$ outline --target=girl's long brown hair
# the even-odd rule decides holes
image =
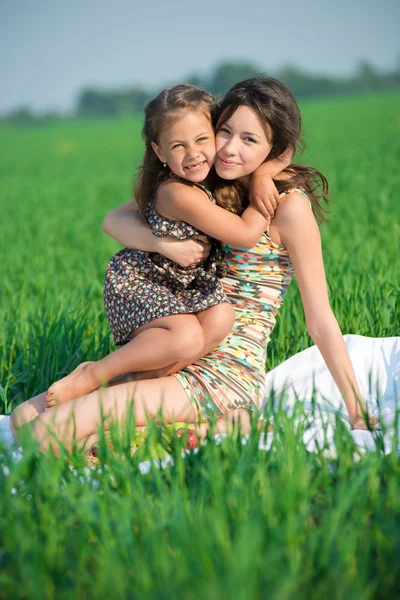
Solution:
[[[158,96],[148,103],[145,109],[145,118],[142,133],[145,143],[145,151],[142,164],[139,171],[134,188],[134,194],[140,214],[145,218],[147,205],[154,200],[158,187],[166,177],[168,172],[158,158],[151,146],[151,142],[159,143],[159,138],[162,131],[170,126],[188,111],[195,111],[202,112],[210,121],[213,126],[215,125],[217,105],[212,95],[199,87],[187,84],[180,84],[168,89],[163,90]]]
[[[247,106],[257,114],[261,122],[267,122],[272,131],[272,148],[265,161],[277,158],[287,149],[292,149],[293,153],[297,150],[304,151],[305,144],[301,136],[301,115],[297,104],[289,88],[277,79],[265,76],[257,76],[241,82],[232,87],[221,103],[216,130],[233,115],[240,106]],[[274,181],[279,192],[287,191],[296,187],[303,189],[309,197],[316,217],[318,221],[323,221],[326,210],[320,203],[321,197],[327,204],[328,200],[328,182],[324,175],[312,167],[299,164],[292,164],[284,171],[291,177]],[[243,191],[240,185],[219,179],[216,183],[214,193],[218,202],[229,206],[232,211],[240,214],[244,207]]]

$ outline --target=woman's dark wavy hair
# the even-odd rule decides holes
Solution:
[[[288,87],[275,78],[266,76],[257,76],[241,82],[232,87],[221,102],[216,130],[231,117],[240,106],[247,106],[255,112],[262,123],[267,123],[272,131],[272,148],[265,161],[277,158],[286,150],[290,148],[293,152],[304,150],[305,144],[301,136],[301,115],[297,104]],[[284,180],[274,180],[279,192],[286,191],[296,187],[303,189],[310,198],[315,216],[319,222],[324,220],[323,214],[327,210],[319,203],[321,198],[328,203],[328,182],[324,175],[314,168],[299,164],[292,164],[284,171],[291,176]],[[230,205],[232,212],[241,213],[243,209],[243,192],[240,185],[218,179],[215,189],[216,200],[221,204],[221,195],[224,199],[223,204]]]
[[[168,172],[163,166],[152,147],[151,142],[159,143],[159,138],[162,131],[170,126],[189,111],[195,111],[202,112],[215,127],[217,112],[217,103],[210,93],[197,86],[186,84],[180,84],[168,89],[165,89],[155,98],[148,103],[145,108],[145,118],[142,133],[145,143],[145,152],[134,187],[134,194],[140,214],[145,218],[147,205],[154,200],[158,187],[165,179]]]

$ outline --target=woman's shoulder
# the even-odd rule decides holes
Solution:
[[[310,202],[308,198],[302,190],[293,189],[280,194],[280,199],[273,218],[269,227],[269,233],[272,241],[276,244],[282,245],[282,238],[288,230],[292,230],[297,228],[310,218],[315,220],[310,206]]]
[[[311,203],[307,195],[303,190],[295,188],[296,189],[289,190],[283,193],[280,198],[273,221],[274,225],[281,231],[290,227],[297,228],[307,221],[315,221]]]
[[[300,188],[293,188],[288,190],[280,192],[280,198],[277,209],[288,213],[294,212],[300,209],[300,207],[304,207],[311,208],[311,203],[309,198],[305,191]]]

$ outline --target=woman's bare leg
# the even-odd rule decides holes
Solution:
[[[239,427],[242,434],[246,434],[250,433],[251,425],[249,412],[245,408],[241,409],[235,409],[222,416],[217,420],[213,429],[213,434],[224,433],[228,434],[234,431],[239,431]],[[196,425],[195,430],[199,438],[203,441],[206,437],[210,426],[209,422]]]
[[[18,431],[22,426],[32,421],[41,414],[45,412],[46,406],[45,407],[46,393],[42,393],[22,403],[13,410],[10,416],[10,426],[11,432],[15,440]]]
[[[85,396],[47,410],[38,415],[30,424],[34,435],[39,440],[42,451],[51,446],[58,453],[58,445],[57,440],[61,441],[68,449],[72,448],[74,439],[78,441],[84,439],[98,431],[102,423],[102,416],[105,420],[105,427],[109,428],[110,422],[122,423],[126,420],[134,398],[133,408],[136,426],[145,426],[148,418],[156,419],[161,409],[164,420],[168,423],[179,422],[193,423],[197,420],[193,406],[181,385],[175,377],[167,377],[161,379],[122,384],[93,392]]]
[[[173,362],[184,360],[190,360],[199,353],[204,346],[204,337],[202,328],[195,315],[175,315],[165,318],[157,319],[135,331],[133,339],[129,343],[113,352],[99,361],[83,363],[70,374],[55,383],[49,388],[46,399],[46,408],[60,404],[96,390],[103,384],[122,374],[134,371],[144,371],[157,369],[165,367]]]

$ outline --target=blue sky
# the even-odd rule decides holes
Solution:
[[[109,2],[102,0],[52,0],[0,0],[0,75],[2,83],[0,98],[0,114],[23,104],[38,110],[54,109],[67,111],[72,109],[79,90],[88,85],[103,87],[125,87],[138,83],[154,88],[184,80],[192,72],[208,73],[218,62],[227,59],[253,62],[263,71],[272,73],[285,64],[293,64],[312,72],[335,74],[351,74],[360,59],[366,59],[379,69],[393,69],[400,61],[400,2],[396,0],[314,0],[275,2],[268,0],[205,0],[201,2],[146,0],[116,0]]]

